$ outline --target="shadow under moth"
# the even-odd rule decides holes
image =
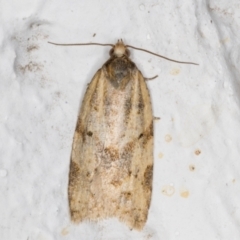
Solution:
[[[92,45],[111,46],[110,54],[110,58],[96,73],[87,88],[82,104],[78,118],[72,146],[68,191],[70,211],[72,221],[77,222],[81,222],[85,220],[95,221],[107,218],[116,217],[121,221],[126,223],[130,228],[141,230],[145,225],[151,200],[153,171],[153,117],[150,96],[144,77],[135,64],[130,60],[128,47],[144,51],[172,61],[179,62],[145,50],[128,45],[124,45],[121,39],[115,45],[111,44],[85,43],[87,44],[65,44],[49,43],[57,45],[69,46],[84,45]],[[195,64],[187,62],[180,63]]]

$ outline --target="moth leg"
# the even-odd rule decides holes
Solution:
[[[152,80],[158,77],[158,75],[155,76],[150,78],[145,78],[144,76],[144,79],[145,81]]]

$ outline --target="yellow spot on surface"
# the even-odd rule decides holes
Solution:
[[[165,141],[168,142],[170,142],[172,139],[171,135],[167,134],[165,137]]]
[[[201,152],[198,148],[196,151],[195,149],[195,154],[198,155],[202,154],[201,153]]]
[[[172,75],[178,75],[180,73],[180,69],[176,68],[174,69],[172,69],[170,73]]]
[[[189,165],[189,169],[190,171],[194,171],[195,170],[195,166],[193,165]]]
[[[230,41],[231,40],[227,37],[223,39],[220,41],[222,44],[224,44]]]
[[[173,186],[169,185],[164,185],[166,186],[163,186],[162,190],[162,194],[163,194],[170,197],[171,196],[175,193],[175,188]]]
[[[69,234],[69,232],[68,227],[66,227],[62,229],[61,234],[64,236],[68,234]]]
[[[184,198],[188,198],[189,194],[189,191],[187,190],[181,190],[180,192],[180,196]]]
[[[158,158],[161,158],[159,159],[163,158],[163,153],[160,152],[158,155]]]

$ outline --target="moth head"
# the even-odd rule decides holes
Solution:
[[[113,47],[110,51],[110,53],[109,51],[110,56],[120,57],[125,56],[129,57],[130,56],[130,52],[124,44],[121,38]]]

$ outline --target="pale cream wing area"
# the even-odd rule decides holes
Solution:
[[[86,220],[97,220],[112,217],[116,217],[120,220],[128,224],[130,228],[142,229],[147,219],[148,211],[151,199],[153,164],[153,117],[150,97],[148,89],[141,72],[135,67],[128,76],[123,79],[119,86],[115,86],[108,78],[107,70],[104,65],[94,76],[86,91],[82,104],[77,123],[72,149],[69,179],[69,201],[71,217],[74,222],[80,222]]]

